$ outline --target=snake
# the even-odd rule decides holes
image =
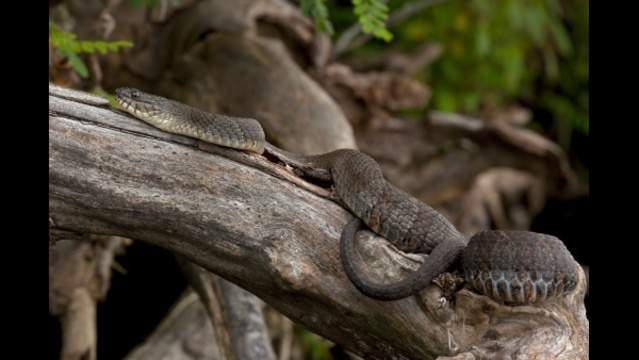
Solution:
[[[386,301],[399,300],[416,294],[430,284],[439,275],[454,267],[460,269],[466,283],[476,292],[504,304],[515,305],[535,304],[565,295],[575,290],[578,280],[578,265],[562,241],[553,236],[529,231],[482,230],[471,236],[464,235],[439,212],[387,181],[378,163],[368,155],[355,149],[341,149],[318,155],[300,155],[287,152],[267,142],[264,130],[257,120],[210,113],[179,102],[133,88],[122,87],[115,90],[117,107],[138,119],[166,132],[183,135],[216,145],[254,153],[277,152],[288,164],[301,170],[309,177],[332,182],[333,191],[341,202],[354,216],[343,229],[340,238],[340,259],[347,277],[360,292],[371,298]],[[418,268],[394,284],[380,284],[366,278],[353,262],[356,252],[355,239],[357,232],[366,227],[387,240],[401,251],[429,255]]]

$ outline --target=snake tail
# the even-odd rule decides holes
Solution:
[[[340,241],[340,250],[342,263],[348,277],[358,290],[370,297],[380,300],[390,301],[397,300],[410,296],[417,293],[428,285],[435,277],[444,272],[454,263],[464,249],[465,245],[463,241],[454,241],[454,240],[442,242],[436,246],[428,257],[417,270],[407,276],[396,284],[376,284],[365,279],[365,277],[359,274],[353,261],[355,250],[355,246],[354,241],[357,231],[363,227],[363,223],[360,219],[356,218],[347,224],[342,233]]]

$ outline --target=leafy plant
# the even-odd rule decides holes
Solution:
[[[520,103],[534,110],[534,126],[550,134],[566,149],[570,148],[571,138],[575,135],[589,135],[588,104],[588,2],[584,0],[447,0],[428,8],[393,27],[393,46],[399,50],[410,51],[428,42],[440,43],[445,51],[433,64],[416,75],[417,79],[428,83],[433,92],[429,107],[444,111],[478,114],[488,106],[498,109],[506,104]],[[331,0],[329,8],[338,35],[359,20],[352,12],[350,6]],[[379,41],[372,41],[353,51],[350,57],[362,59],[380,57],[389,48]],[[421,0],[388,0],[389,13]]]
[[[301,329],[301,331],[297,333],[299,334],[302,342],[304,354],[304,359],[315,360],[327,360],[332,359],[329,349],[330,347],[327,341],[314,334],[307,330]]]
[[[112,108],[118,108],[118,104],[115,95],[107,92],[100,87],[95,87],[97,88],[92,89],[91,93],[98,96],[102,97],[108,100]]]
[[[134,7],[152,7],[156,6],[159,2],[161,0],[130,0],[130,4]]]
[[[387,30],[385,25],[388,15],[388,6],[381,0],[353,0],[354,12],[357,16],[360,24],[364,33],[372,34],[376,37],[389,42],[394,36]]]
[[[433,87],[433,95],[430,106],[440,110],[476,114],[487,105],[499,107],[514,102],[522,102],[551,115],[555,134],[562,145],[568,146],[571,132],[588,133],[588,59],[587,40],[588,2],[583,0],[566,1],[554,0],[472,0],[468,1],[452,0],[430,8],[398,26],[395,31],[396,45],[405,50],[410,50],[427,41],[438,42],[444,46],[444,54],[418,77]],[[390,1],[391,10],[401,6],[409,1]],[[378,49],[376,44],[367,44],[367,48]]]
[[[98,40],[84,41],[77,40],[75,34],[69,32],[65,32],[52,22],[50,20],[49,25],[49,43],[52,48],[56,49],[63,58],[67,58],[73,69],[81,76],[85,78],[89,75],[86,65],[79,55],[83,53],[93,53],[98,52],[103,55],[112,52],[117,52],[124,48],[129,48],[133,46],[131,42],[122,40],[118,41],[102,41]]]
[[[160,3],[161,0],[130,0],[130,4],[134,7],[140,8],[141,7],[152,8],[156,6]],[[173,0],[174,5],[179,5],[180,1],[181,0]]]
[[[329,18],[329,13],[324,0],[300,0],[300,6],[303,13],[304,14],[314,19],[315,25],[319,31],[325,32],[332,35],[335,32]]]
[[[353,12],[361,26],[364,33],[370,34],[378,38],[389,42],[393,36],[386,27],[389,9],[384,0],[352,0],[353,4]],[[333,26],[329,18],[329,11],[324,0],[300,0],[300,6],[303,13],[308,16],[314,19],[316,27],[321,31],[326,32],[332,35],[334,32]]]

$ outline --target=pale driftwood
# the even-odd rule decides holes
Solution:
[[[207,316],[207,311],[198,297],[193,291],[189,290],[179,299],[159,325],[145,341],[134,349],[126,356],[124,360],[212,360],[235,359],[275,359],[269,346],[263,346],[270,340],[261,338],[265,333],[261,310],[262,304],[257,303],[253,295],[227,281],[215,276],[214,282],[221,287],[217,291],[222,295],[219,299],[225,322],[215,330]],[[228,329],[231,333],[229,339],[230,345],[229,349],[220,349],[220,345],[227,346],[217,337],[221,329]],[[229,305],[228,300],[234,303]]]
[[[458,359],[476,359],[510,355],[514,359],[532,358],[583,359],[588,357],[588,325],[583,304],[585,281],[582,271],[579,286],[573,294],[539,307],[505,307],[465,289],[452,291],[432,285],[418,296],[392,302],[380,302],[361,295],[348,280],[342,270],[338,249],[339,234],[351,215],[338,205],[254,168],[197,150],[193,140],[161,132],[127,116],[109,109],[58,98],[50,90],[49,142],[50,214],[55,229],[119,235],[141,240],[167,249],[245,288],[293,320],[367,358],[433,359],[439,356],[451,356]],[[394,280],[417,267],[422,258],[399,253],[383,239],[360,233],[359,244],[361,255],[356,261],[377,281]]]
[[[132,350],[124,359],[129,360],[215,360],[223,359],[212,329],[211,323],[202,304],[195,293],[188,291],[173,307],[168,314],[143,344]]]
[[[212,325],[208,342],[216,342],[217,348],[221,351],[218,357],[220,360],[233,359],[237,358],[233,354],[232,340],[229,329],[224,320],[223,312],[219,297],[214,287],[214,275],[201,267],[191,262],[180,256],[176,256],[177,261],[188,281],[192,290],[197,294],[200,301],[204,307]]]
[[[253,295],[245,290],[215,275],[203,268],[179,256],[178,261],[192,288],[197,293],[213,324],[211,341],[217,341],[218,347],[222,350],[220,359],[255,359],[274,360],[275,356],[264,320],[262,309],[263,303]]]
[[[255,359],[274,360],[276,357],[271,345],[262,310],[264,305],[259,299],[249,292],[228,281],[216,276],[209,275],[219,295],[226,326],[229,330],[231,336],[235,359]]]
[[[129,239],[115,236],[84,235],[80,237],[72,234],[71,238],[56,236],[60,234],[49,236],[58,240],[50,243],[49,259],[50,263],[50,283],[49,304],[51,314],[59,318],[62,332],[62,346],[60,356],[60,360],[74,360],[81,359],[96,360],[96,302],[104,299],[110,284],[111,267],[114,256],[122,252],[125,246],[131,243]],[[82,239],[78,241],[73,239]]]

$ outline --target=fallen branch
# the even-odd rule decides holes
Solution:
[[[217,341],[217,346],[225,356],[219,356],[220,359],[255,359],[274,360],[275,356],[268,335],[262,311],[262,302],[250,293],[183,258],[177,257],[178,261],[192,288],[197,293],[209,316],[213,325],[213,331],[209,340]]]
[[[485,357],[503,353],[518,358],[537,356],[560,359],[584,359],[588,346],[588,325],[583,304],[585,285],[583,276],[575,293],[539,307],[507,307],[464,289],[449,289],[433,284],[416,296],[393,302],[376,301],[359,293],[346,277],[340,264],[338,242],[340,232],[352,215],[335,203],[255,168],[198,150],[196,141],[156,130],[137,120],[108,108],[57,97],[55,88],[50,87],[49,142],[49,208],[54,230],[117,235],[144,241],[171,251],[248,290],[296,322],[362,356],[375,359],[388,358],[433,359],[440,355]],[[361,254],[356,260],[374,281],[394,281],[419,266],[422,256],[401,254],[383,239],[362,231],[357,241]]]
[[[173,307],[168,314],[147,339],[128,354],[124,359],[129,360],[187,360],[210,359],[222,359],[222,353],[218,346],[209,317],[206,315],[206,311],[198,297],[194,292],[188,291]]]
[[[59,318],[62,331],[62,346],[60,360],[73,360],[77,359],[96,360],[96,302],[104,299],[110,285],[111,269],[114,256],[123,252],[125,247],[131,243],[129,239],[113,236],[84,235],[80,241],[59,237],[55,243],[50,243],[50,295],[49,300],[51,314]]]
[[[219,314],[223,322],[212,325],[204,304],[192,290],[188,290],[175,304],[163,320],[145,341],[134,349],[126,356],[124,360],[186,360],[209,359],[275,359],[266,330],[262,313],[262,304],[253,295],[225,280],[215,277],[213,281],[217,289],[214,296],[219,296],[220,305]],[[226,339],[219,339],[222,331],[230,331]],[[207,276],[213,276],[206,271]],[[226,345],[226,349],[219,348]]]

